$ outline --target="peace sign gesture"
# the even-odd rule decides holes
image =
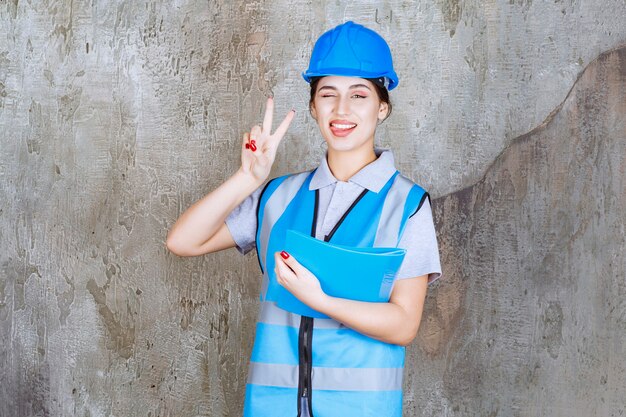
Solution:
[[[257,125],[253,127],[250,132],[244,133],[243,138],[241,159],[243,172],[250,175],[258,182],[263,182],[269,175],[273,163],[275,159],[277,148],[291,123],[295,115],[295,110],[291,110],[283,120],[272,135],[271,131],[273,119],[274,103],[273,98],[269,97],[267,100],[265,113],[262,127]]]

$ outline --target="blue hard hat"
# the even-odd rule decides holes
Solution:
[[[316,77],[333,75],[377,79],[384,79],[384,86],[391,90],[396,87],[399,81],[393,67],[391,52],[387,43],[378,33],[361,25],[349,21],[324,33],[315,43],[308,68],[302,75],[309,84],[312,78]]]

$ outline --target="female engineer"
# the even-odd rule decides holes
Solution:
[[[328,148],[317,169],[271,179],[266,184],[279,145],[295,115],[295,111],[290,111],[272,134],[274,101],[268,98],[263,123],[244,134],[241,149],[241,166],[234,175],[183,213],[169,232],[166,247],[179,256],[195,256],[235,247],[242,253],[256,249],[263,276],[260,311],[247,381],[244,416],[300,417],[369,416],[402,416],[402,379],[405,347],[415,338],[420,322],[428,283],[442,275],[428,193],[395,170],[392,152],[374,147],[376,129],[391,113],[390,91],[398,85],[390,50],[384,39],[374,31],[352,22],[346,22],[324,33],[315,43],[309,66],[302,76],[310,85],[310,111]],[[296,223],[306,227],[311,236],[328,242],[359,247],[399,247],[407,250],[388,302],[374,303],[333,297],[324,293],[316,276],[283,250],[286,229],[296,228]],[[281,285],[306,305],[329,317],[321,319],[302,316],[280,309],[275,302],[274,289]]]

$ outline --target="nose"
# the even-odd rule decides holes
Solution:
[[[349,115],[350,113],[350,107],[349,96],[342,95],[338,100],[337,103],[337,111],[338,115]]]

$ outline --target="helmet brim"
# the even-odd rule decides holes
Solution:
[[[388,81],[387,89],[390,91],[394,89],[398,84],[398,78],[395,72],[385,73],[384,74],[364,71],[354,71],[353,69],[337,68],[329,68],[322,72],[306,71],[302,73],[302,77],[307,83],[311,82],[313,78],[328,76],[338,76],[355,77],[367,79],[385,77]]]

